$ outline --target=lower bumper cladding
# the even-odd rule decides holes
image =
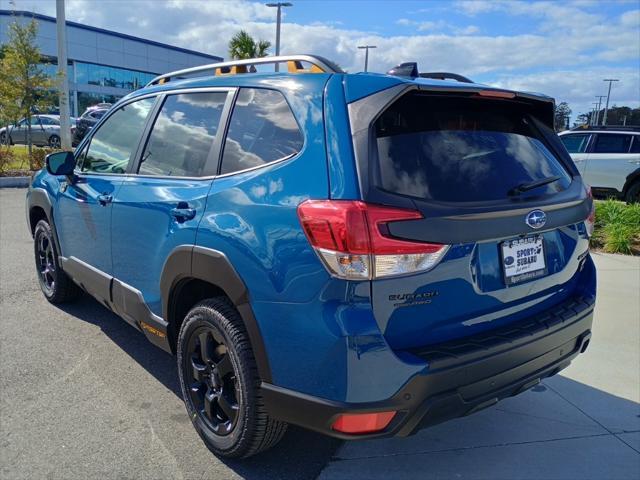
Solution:
[[[430,368],[425,373],[414,377],[392,397],[383,401],[366,403],[349,403],[326,400],[263,382],[262,393],[268,411],[275,418],[335,437],[345,439],[407,436],[422,428],[455,418],[471,414],[495,404],[501,399],[516,395],[537,385],[542,379],[552,376],[568,366],[577,355],[585,351],[590,341],[593,316],[594,298],[573,298],[556,307],[553,314],[546,313],[508,327],[508,332],[491,332],[491,341],[484,342],[475,338],[467,350],[451,344],[432,346],[425,350],[410,352],[426,360]],[[456,351],[455,355],[448,354],[447,350]]]

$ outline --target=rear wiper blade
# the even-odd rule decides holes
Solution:
[[[527,183],[521,184],[509,190],[508,195],[510,196],[514,196],[539,187],[555,182],[562,178],[559,176],[551,176],[542,179]]]

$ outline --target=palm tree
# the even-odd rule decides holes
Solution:
[[[246,59],[263,57],[267,56],[267,51],[271,45],[270,41],[263,40],[259,40],[256,42],[246,31],[242,30],[233,36],[229,43],[229,54],[232,59]]]

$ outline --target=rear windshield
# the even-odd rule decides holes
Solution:
[[[401,98],[386,110],[376,122],[375,127],[381,188],[389,192],[442,202],[463,202],[496,201],[516,195],[542,195],[561,191],[569,186],[571,177],[561,163],[547,147],[521,104],[508,101],[419,94],[410,94]],[[542,180],[549,183],[531,188],[532,184]]]

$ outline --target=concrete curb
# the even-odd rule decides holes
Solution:
[[[30,176],[23,176],[21,177],[0,177],[0,188],[25,188],[29,186],[30,180]]]

